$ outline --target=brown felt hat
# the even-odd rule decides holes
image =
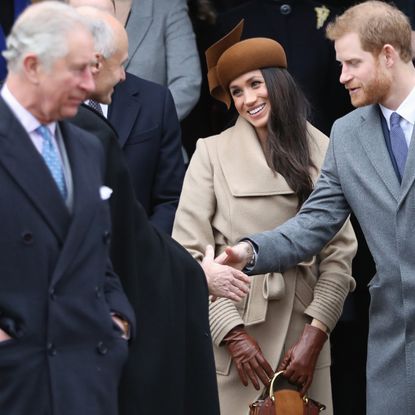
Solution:
[[[229,109],[231,102],[231,97],[228,89],[230,82],[246,72],[262,68],[271,67],[287,68],[287,62],[285,52],[282,46],[274,40],[267,38],[253,38],[240,41],[244,20],[241,20],[230,32],[206,50],[205,54],[207,62],[209,90],[212,96],[216,99],[226,104]]]

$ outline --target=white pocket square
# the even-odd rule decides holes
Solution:
[[[102,200],[108,200],[113,192],[114,191],[110,188],[106,186],[101,186],[99,190],[100,196]]]

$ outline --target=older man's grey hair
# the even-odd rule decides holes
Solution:
[[[61,1],[70,5],[74,7],[77,7],[90,6],[109,13],[113,15],[115,15],[116,8],[115,1],[116,0],[58,0],[56,1]]]
[[[75,9],[65,4],[54,1],[46,1],[28,7],[20,16],[15,23],[9,36],[6,41],[7,49],[2,53],[7,61],[8,70],[12,72],[20,72],[24,58],[28,53],[32,53],[36,55],[41,63],[46,69],[50,69],[54,62],[68,53],[68,41],[71,34],[81,28],[88,29],[85,23],[85,18],[78,14]]]

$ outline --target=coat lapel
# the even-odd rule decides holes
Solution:
[[[401,187],[393,167],[386,145],[381,125],[379,112],[377,106],[373,105],[366,108],[362,112],[362,120],[358,133],[360,140],[368,158],[386,187],[397,201],[400,197]]]
[[[252,196],[274,195],[279,194],[290,194],[294,192],[289,186],[283,176],[274,173],[268,166],[253,127],[246,121],[239,116],[234,128],[227,130],[224,137],[218,140],[218,157],[228,185],[233,196],[237,197]]]
[[[401,185],[401,194],[400,205],[405,198],[412,187],[415,180],[415,128],[414,128],[411,139],[406,163]]]
[[[123,147],[128,139],[141,110],[141,103],[139,97],[140,93],[136,82],[132,83],[128,81],[133,76],[127,73],[126,80],[116,86],[112,98],[112,102],[109,108],[108,119],[117,132],[120,146]]]
[[[153,19],[153,0],[148,0],[143,2],[139,1],[133,1],[130,15],[126,26],[126,30],[128,35],[129,43],[128,54],[129,52],[129,59],[127,62],[126,68],[127,70],[132,57],[134,56],[135,52],[143,40],[148,31]]]
[[[67,208],[45,163],[31,141],[29,136],[2,99],[0,99],[0,112],[2,115],[0,125],[0,162],[33,204],[61,243],[64,241],[70,219],[70,215]]]
[[[72,218],[64,244],[51,282],[54,282],[60,278],[71,263],[79,250],[79,246],[83,241],[96,212],[97,202],[99,198],[99,191],[96,180],[90,180],[97,175],[93,172],[96,168],[88,158],[88,152],[83,150],[82,141],[83,137],[79,136],[79,132],[74,132],[73,127],[69,123],[61,122],[60,126],[72,172],[73,186],[73,211]]]

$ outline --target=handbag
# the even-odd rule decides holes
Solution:
[[[259,400],[249,405],[250,409],[249,415],[316,415],[327,408],[322,404],[306,396],[301,397],[299,392],[291,389],[278,389],[274,391],[274,384],[278,378],[282,375],[284,371],[278,371],[273,377],[268,387],[264,391]]]

